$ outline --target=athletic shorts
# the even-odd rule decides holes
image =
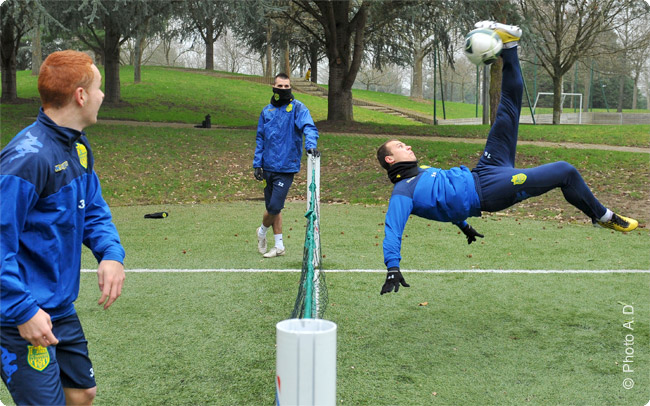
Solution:
[[[263,175],[266,182],[264,190],[265,203],[267,212],[274,215],[279,214],[284,207],[284,204],[294,177],[294,173],[280,173],[267,171],[263,171]]]
[[[79,320],[76,314],[53,322],[53,334],[60,341],[56,346],[40,347],[34,347],[20,336],[17,327],[4,327],[0,328],[1,373],[2,379],[12,396],[15,403],[19,405],[25,404],[40,405],[65,405],[66,401],[63,388],[88,389],[96,386],[92,364],[88,354],[87,343]]]

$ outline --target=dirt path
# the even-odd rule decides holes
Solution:
[[[607,150],[627,152],[644,153],[650,154],[650,148],[620,146],[616,146],[600,144],[594,144],[559,142],[533,141],[529,141],[519,140],[518,145],[532,145],[546,147],[557,147],[579,149],[586,149]],[[469,138],[455,138],[432,136],[418,136],[378,134],[335,132],[326,132],[328,133],[342,135],[350,135],[389,139],[393,138],[408,139],[418,139],[430,141],[455,142],[461,142],[477,144],[485,144],[485,139]],[[122,125],[175,128],[194,128],[195,124],[179,123],[143,122],[128,120],[122,120],[100,119],[97,123],[108,125]],[[251,130],[244,128],[237,128],[213,126],[214,129]]]

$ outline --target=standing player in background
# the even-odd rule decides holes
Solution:
[[[504,46],[502,53],[503,63],[501,97],[495,121],[491,128],[483,154],[475,168],[471,171],[464,166],[444,170],[419,166],[411,147],[397,140],[391,140],[383,144],[377,152],[378,163],[385,169],[394,187],[385,219],[384,260],[388,273],[380,294],[399,290],[400,285],[408,287],[400,271],[401,237],[410,214],[433,220],[453,223],[464,233],[469,244],[483,237],[466,222],[468,217],[481,215],[481,211],[496,212],[507,208],[530,197],[541,195],[557,187],[561,189],[566,200],[591,218],[594,225],[624,232],[634,230],[638,224],[636,220],[617,215],[602,205],[594,196],[576,169],[566,162],[556,162],[533,168],[519,169],[514,167],[523,84],[517,52],[517,44],[522,32],[518,27],[484,21],[476,24],[477,28],[492,28],[502,39]]]
[[[82,243],[90,248],[99,262],[97,273],[101,296],[98,303],[106,309],[120,296],[125,276],[123,262],[125,255],[108,207],[102,196],[98,178],[93,169],[94,159],[83,129],[97,121],[97,114],[103,100],[100,72],[87,54],[70,50],[52,53],[42,64],[37,86],[43,103],[35,123],[19,132],[2,151],[0,158],[0,214],[1,230],[0,252],[1,328],[0,337],[2,378],[16,404],[51,405],[91,405],[96,394],[96,383],[85,337],[74,306],[79,290]]]
[[[266,258],[285,255],[282,230],[282,216],[281,211],[284,207],[284,203],[295,174],[299,172],[302,153],[302,139],[304,134],[306,152],[314,156],[321,156],[316,146],[319,135],[309,111],[305,105],[293,97],[291,90],[291,83],[287,74],[281,73],[274,78],[273,95],[270,102],[261,113],[258,124],[253,165],[255,178],[260,181],[265,180],[264,196],[266,208],[261,225],[257,230],[258,250]],[[267,252],[266,234],[269,227],[273,228],[275,246]]]

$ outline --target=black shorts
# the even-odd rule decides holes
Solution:
[[[284,203],[288,194],[289,189],[293,181],[294,173],[280,173],[267,171],[263,171],[263,175],[266,182],[264,190],[265,203],[267,212],[274,215],[279,214],[284,207]]]
[[[87,343],[77,314],[72,315],[52,322],[54,336],[60,341],[56,346],[40,347],[34,347],[27,341],[21,337],[17,327],[4,327],[0,328],[1,371],[2,379],[17,404],[58,405],[66,405],[65,396],[63,388],[88,389],[96,386],[92,364],[88,352]]]

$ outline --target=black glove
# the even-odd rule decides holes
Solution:
[[[476,241],[476,237],[484,238],[484,235],[483,235],[479,233],[472,227],[468,224],[467,226],[461,229],[461,231],[465,234],[467,238],[468,244],[470,244],[475,241]]]
[[[394,290],[397,294],[400,284],[405,287],[410,287],[410,285],[406,283],[398,267],[392,267],[388,269],[386,280],[381,290],[381,295],[388,293]]]
[[[254,176],[258,181],[262,181],[263,179],[263,169],[261,168],[254,168]]]
[[[307,150],[307,154],[309,154],[313,156],[314,157],[320,157],[321,155],[320,151],[314,148]]]

